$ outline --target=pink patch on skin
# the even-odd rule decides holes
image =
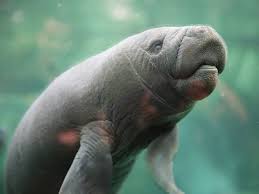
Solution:
[[[157,111],[157,109],[153,106],[152,105],[148,105],[145,109],[145,112],[152,115],[156,113]]]
[[[153,115],[157,113],[157,108],[151,104],[150,99],[151,101],[150,97],[151,98],[150,94],[146,92],[142,98],[141,100],[142,112],[144,115],[149,116]]]
[[[140,127],[144,127],[147,121],[151,120],[157,117],[159,113],[158,112],[157,108],[153,105],[151,103],[151,95],[147,90],[141,98],[140,107],[141,107],[140,112],[140,117],[138,119],[138,123]]]
[[[79,141],[79,133],[77,131],[71,130],[67,130],[69,131],[64,131],[59,133],[57,137],[58,138],[58,142],[65,145],[69,146],[73,146],[77,144]]]
[[[98,120],[106,120],[107,118],[106,114],[102,111],[99,111],[96,116]]]
[[[206,85],[203,81],[199,80],[194,80],[189,88],[187,92],[187,95],[191,97],[191,98],[196,100],[200,100],[208,96],[209,95],[208,91],[206,87]]]

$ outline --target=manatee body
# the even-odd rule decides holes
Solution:
[[[193,107],[196,101],[207,97],[215,88],[218,76],[223,71],[226,55],[226,51],[223,40],[210,26],[186,26],[184,27],[164,27],[151,29],[128,38],[111,48],[71,68],[56,78],[31,106],[24,116],[17,128],[10,146],[6,167],[6,194],[102,194],[117,193],[122,183],[132,167],[138,153],[148,146],[148,160],[152,171],[158,183],[168,192],[172,194],[182,193],[175,185],[170,172],[172,158],[176,150],[177,140],[177,134],[176,123],[188,114]],[[162,155],[162,159],[158,159]]]

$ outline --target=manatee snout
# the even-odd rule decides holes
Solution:
[[[184,29],[182,40],[180,44],[176,64],[176,71],[173,73],[175,78],[187,78],[191,76],[195,71],[204,65],[215,67],[218,71],[220,73],[223,71],[225,63],[226,57],[226,50],[224,42],[222,39],[214,29],[208,26],[194,26]]]
[[[223,72],[226,61],[226,53],[227,53],[225,44],[223,40],[217,32],[212,28],[208,26],[192,26],[183,29],[181,42],[178,51],[177,59],[173,76],[180,81],[178,83],[178,88],[180,92],[185,94],[188,97],[193,100],[199,100],[204,98],[208,96],[214,89],[216,85],[219,74]]]

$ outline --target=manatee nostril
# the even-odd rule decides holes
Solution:
[[[205,33],[206,31],[204,27],[197,27],[196,32],[199,33]]]
[[[208,34],[214,31],[213,30],[211,27],[207,26],[190,26],[189,30],[188,31],[187,36],[194,37],[200,37],[205,35],[203,34]]]

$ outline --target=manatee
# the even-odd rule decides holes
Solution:
[[[99,54],[89,58],[81,63],[72,67],[56,78],[52,82],[35,101],[24,115],[16,130],[11,143],[6,163],[5,184],[7,194],[116,194],[132,168],[137,156],[143,149],[147,148],[147,161],[153,175],[158,184],[167,192],[171,194],[179,194],[183,192],[175,185],[171,164],[177,148],[177,123],[191,111],[196,102],[208,96],[215,88],[219,74],[223,71],[226,60],[226,47],[224,41],[214,29],[208,26],[185,26],[181,27],[163,27],[150,29],[127,38],[116,45]]]

